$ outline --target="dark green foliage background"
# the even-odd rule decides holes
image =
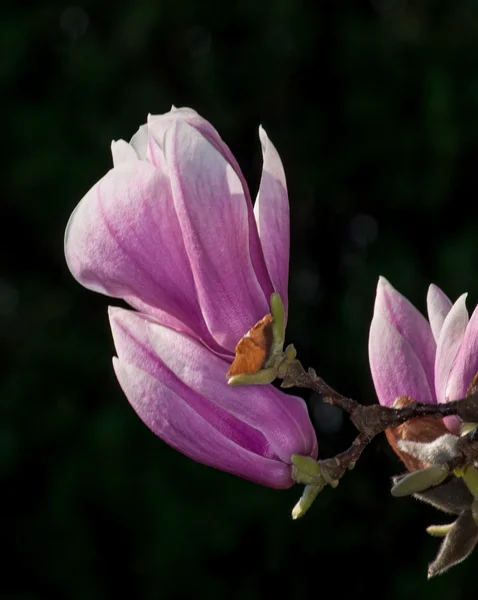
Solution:
[[[439,579],[426,583],[426,568],[438,546],[424,531],[427,524],[448,522],[446,516],[411,500],[389,498],[389,477],[402,469],[383,439],[376,440],[336,490],[325,490],[305,519],[292,523],[289,514],[301,490],[275,492],[199,465],[167,448],[138,421],[115,381],[110,361],[113,351],[106,315],[107,299],[82,289],[69,275],[63,259],[63,231],[70,213],[89,187],[111,167],[110,140],[130,137],[149,112],[166,112],[171,104],[192,106],[215,124],[238,158],[254,191],[257,187],[261,164],[257,128],[262,122],[281,154],[288,178],[292,224],[289,340],[295,343],[305,365],[313,365],[335,388],[365,402],[375,401],[367,361],[367,338],[377,279],[382,273],[423,311],[428,283],[437,282],[453,298],[468,290],[470,309],[478,300],[478,232],[475,220],[478,183],[478,1],[368,1],[244,0],[226,3],[212,0],[147,0],[104,2],[86,0],[75,8],[63,2],[33,3],[2,10],[0,76],[4,114],[0,278],[0,333],[2,349],[0,389],[0,465],[2,512],[0,598],[11,600],[58,598],[97,600],[129,595],[140,600],[198,598],[261,599],[279,591],[285,598],[365,597],[465,599],[475,595],[478,554]],[[310,397],[323,457],[345,449],[353,437],[353,429]]]

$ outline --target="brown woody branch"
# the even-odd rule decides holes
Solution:
[[[435,404],[413,401],[402,408],[397,408],[382,406],[378,404],[362,405],[355,401],[342,395],[329,386],[322,378],[318,377],[313,369],[305,370],[299,361],[295,360],[290,364],[286,377],[288,387],[292,384],[298,387],[310,389],[317,393],[325,402],[338,407],[350,414],[351,421],[360,433],[348,450],[330,459],[319,462],[331,481],[337,481],[344,474],[347,469],[352,468],[369,442],[377,435],[389,428],[394,428],[414,418],[429,416],[440,418],[453,415],[460,417],[464,422],[478,422],[478,392],[475,386],[467,397],[444,404]],[[452,468],[473,462],[478,459],[478,432],[474,431],[459,439],[459,456],[453,460]]]

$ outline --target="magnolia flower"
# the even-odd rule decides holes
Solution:
[[[429,321],[384,279],[380,277],[369,339],[369,354],[372,376],[379,401],[382,405],[400,407],[412,400],[434,403],[441,403],[465,397],[475,381],[478,370],[478,308],[470,318],[465,305],[466,293],[453,304],[438,287],[431,285],[428,292],[427,303]],[[432,535],[444,538],[436,558],[429,566],[428,576],[432,577],[461,562],[472,552],[478,541],[476,490],[476,471],[473,465],[468,466],[454,477],[445,464],[456,456],[461,423],[457,417],[446,417],[443,421],[429,416],[411,420],[398,427],[386,431],[388,442],[412,474],[395,478],[392,494],[398,496],[419,491],[414,496],[457,518],[454,522],[445,526],[431,526],[426,530]]]
[[[129,401],[144,423],[167,443],[197,461],[274,488],[291,486],[291,455],[317,456],[317,443],[304,401],[267,386],[237,389],[226,385],[226,374],[234,356],[234,347],[250,328],[268,313],[271,293],[278,292],[287,310],[289,246],[289,208],[285,177],[280,157],[262,127],[259,131],[264,163],[260,186],[254,209],[245,180],[234,157],[211,125],[191,109],[172,109],[168,114],[150,117],[128,143],[122,140],[112,143],[113,167],[85,196],[70,218],[65,235],[65,258],[74,277],[86,288],[124,300],[139,312],[110,307],[110,322],[118,358],[113,359],[116,375]]]
[[[437,286],[431,285],[428,292],[427,303],[429,321],[404,297],[392,287],[382,276],[379,280],[369,339],[369,356],[372,375],[379,403],[390,407],[398,397],[407,396],[422,402],[441,403],[462,398],[466,395],[478,370],[478,310],[469,318],[465,303],[466,294],[461,295],[454,305]],[[444,420],[447,427],[452,433],[458,434],[460,425],[457,417],[449,417]]]

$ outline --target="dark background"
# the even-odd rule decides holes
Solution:
[[[68,273],[63,256],[63,233],[69,214],[83,195],[111,166],[110,140],[131,137],[148,113],[166,112],[172,105],[194,107],[217,127],[236,155],[255,195],[262,165],[256,127],[262,123],[282,156],[289,183],[292,226],[289,341],[294,341],[304,364],[313,366],[332,386],[366,403],[375,399],[367,361],[367,341],[377,279],[382,273],[423,311],[428,283],[436,282],[453,298],[469,290],[469,309],[478,301],[476,201],[478,186],[478,0],[358,1],[243,0],[229,3],[210,0],[145,0],[106,2],[89,0],[74,6],[64,2],[30,3],[3,10],[0,21],[3,160],[0,265],[0,334],[1,340],[0,417],[1,539],[0,598],[16,600],[63,598],[96,600],[129,595],[140,600],[198,598],[262,599],[279,591],[285,598],[364,597],[465,599],[476,594],[477,553],[447,574],[427,584],[425,572],[439,545],[424,532],[427,524],[448,522],[446,516],[413,500],[390,498],[390,476],[403,469],[382,438],[374,442],[336,490],[326,489],[303,521],[291,522],[290,512],[300,493],[299,487],[283,492],[269,490],[197,464],[174,452],[150,433],[134,415],[115,380],[111,366],[113,350],[106,314],[108,299],[82,289]],[[323,458],[346,448],[354,436],[351,426],[311,397],[310,402]]]

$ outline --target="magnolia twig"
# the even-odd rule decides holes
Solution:
[[[412,419],[426,416],[440,418],[457,414],[464,422],[474,423],[478,422],[478,391],[476,386],[471,387],[465,398],[442,404],[423,403],[407,398],[407,405],[400,407],[388,407],[377,404],[363,405],[338,393],[311,369],[306,371],[298,360],[290,361],[284,381],[284,387],[294,386],[310,389],[320,395],[325,402],[340,408],[349,414],[352,422],[360,433],[348,449],[332,458],[318,461],[318,472],[304,478],[304,473],[296,470],[297,481],[310,484],[306,488],[312,487],[321,490],[326,483],[335,487],[347,470],[353,468],[363,451],[375,436],[390,428],[394,428]],[[457,453],[455,457],[444,464],[449,474],[478,461],[478,431],[476,429],[458,439],[456,447]],[[298,504],[302,514],[307,510]]]
[[[331,388],[322,378],[318,377],[313,369],[305,370],[297,359],[289,368],[287,375],[288,382],[292,381],[298,387],[311,389],[320,395],[325,402],[339,407],[351,415],[351,419],[358,431],[370,440],[378,434],[389,428],[396,427],[413,418],[427,416],[434,416],[441,419],[446,416],[457,415],[465,422],[478,422],[478,395],[476,391],[464,398],[442,404],[413,401],[403,408],[397,408],[382,406],[378,404],[362,405],[352,399],[345,397]]]
[[[319,464],[321,473],[324,478],[329,485],[335,486],[347,470],[353,469],[355,464],[371,440],[361,432],[354,440],[349,448],[345,451],[329,459],[319,460]]]

